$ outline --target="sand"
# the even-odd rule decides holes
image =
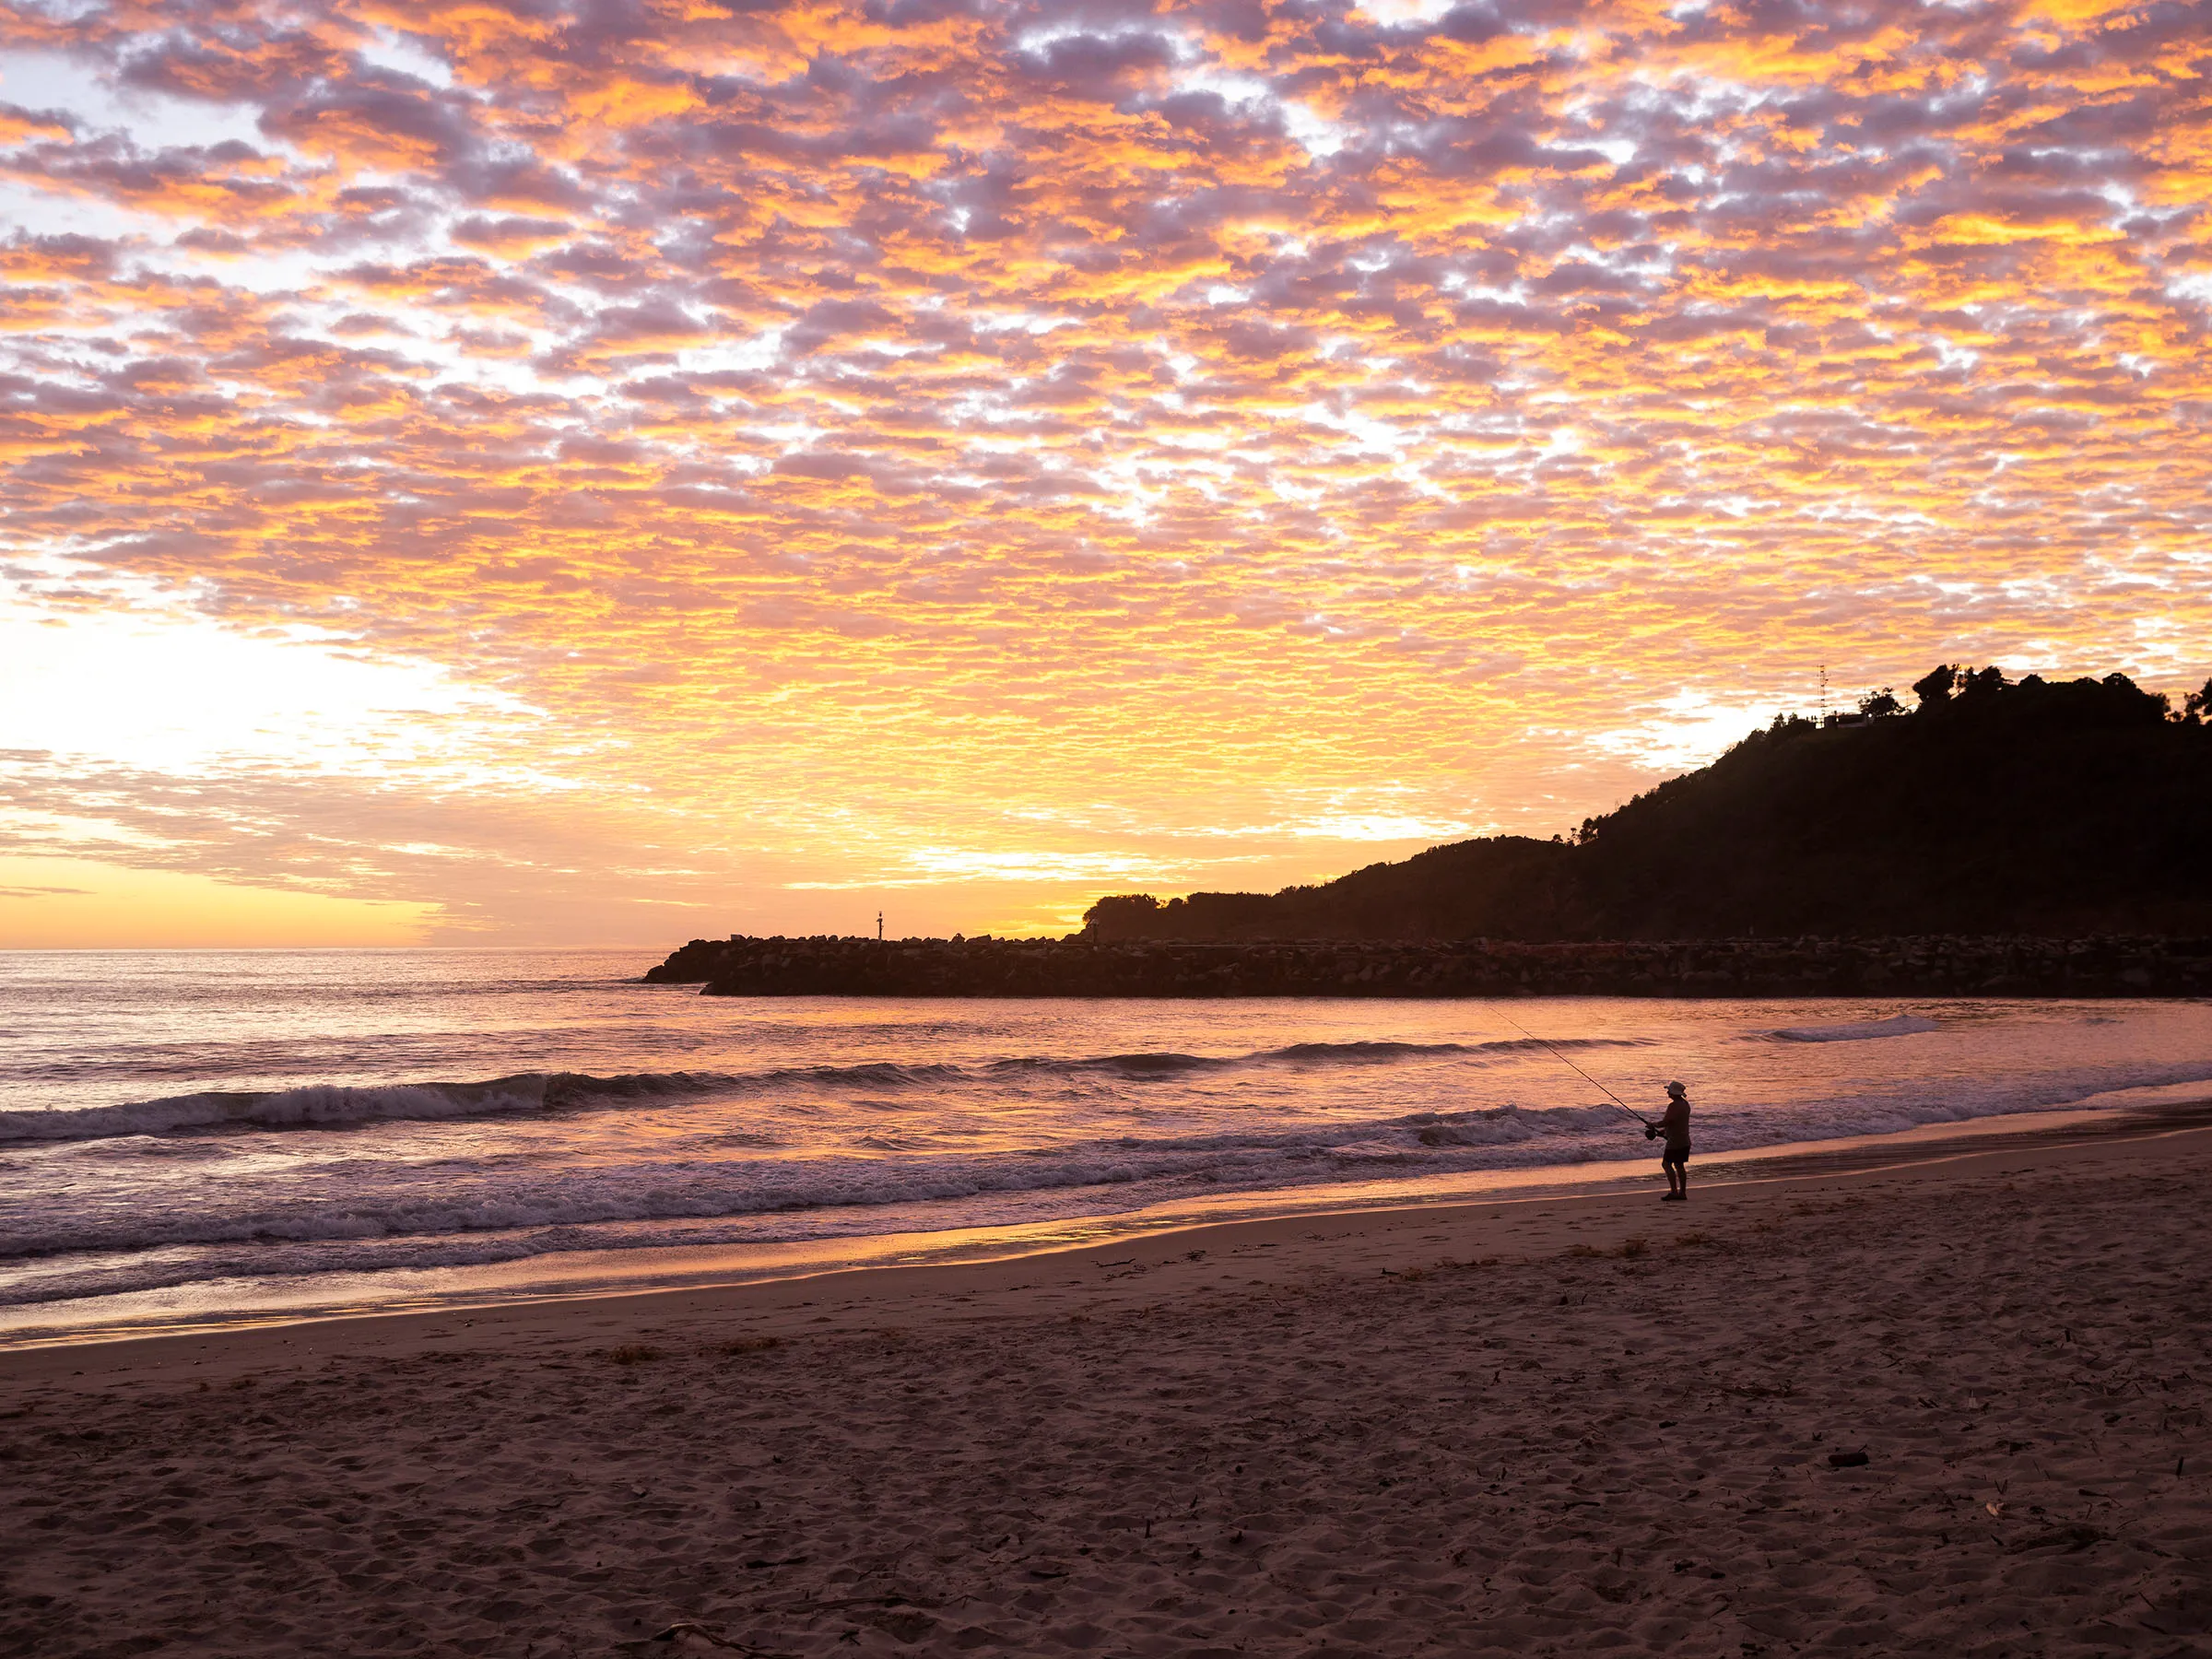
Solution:
[[[1478,1205],[1208,1229],[1108,1250],[996,1264],[0,1354],[0,1653],[71,1654],[1255,1653],[2212,1653],[2210,1131],[2145,1139],[1987,1150],[1939,1163],[1700,1189],[1688,1206],[1619,1196]]]

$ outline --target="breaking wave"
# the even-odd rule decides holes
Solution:
[[[345,1199],[252,1181],[152,1194],[132,1208],[102,1206],[0,1220],[0,1259],[219,1245],[275,1246],[347,1241],[417,1240],[406,1251],[418,1260],[440,1235],[475,1259],[463,1237],[490,1231],[743,1218],[1014,1194],[1064,1194],[1070,1213],[1097,1206],[1074,1195],[1096,1188],[1256,1190],[1369,1177],[1381,1166],[1401,1165],[1426,1172],[1528,1162],[1580,1162],[1614,1154],[1618,1113],[1601,1106],[1526,1110],[1512,1107],[1279,1129],[1110,1139],[1018,1150],[888,1158],[834,1154],[797,1159],[732,1157],[537,1170],[505,1165],[400,1164],[363,1171]],[[259,1272],[288,1272],[281,1251],[268,1256]],[[571,1238],[559,1248],[616,1247],[619,1239],[587,1244]],[[1,1304],[22,1291],[0,1292]]]
[[[340,1127],[388,1121],[442,1121],[615,1108],[638,1102],[742,1096],[781,1088],[897,1090],[987,1081],[1018,1073],[1141,1080],[1269,1065],[1377,1065],[1458,1055],[1519,1053],[1536,1046],[1533,1041],[1512,1041],[1474,1044],[1370,1041],[1301,1043],[1235,1056],[1206,1056],[1172,1052],[1127,1053],[1079,1058],[1007,1058],[971,1067],[947,1064],[903,1065],[885,1062],[837,1066],[790,1067],[748,1074],[684,1071],[600,1077],[578,1073],[528,1073],[483,1081],[428,1081],[382,1085],[316,1085],[268,1091],[213,1090],[100,1107],[59,1111],[0,1111],[0,1141],[76,1141],[203,1130]],[[1635,1045],[1626,1040],[1567,1039],[1548,1046],[1559,1049]]]
[[[482,1082],[431,1082],[375,1086],[315,1085],[272,1091],[205,1091],[137,1102],[65,1111],[12,1111],[0,1112],[0,1141],[88,1140],[222,1127],[279,1128],[347,1125],[386,1120],[428,1121],[489,1117],[691,1092],[710,1092],[721,1079],[711,1074],[668,1073],[600,1078],[569,1074],[525,1074]]]
[[[221,1279],[454,1267],[568,1253],[818,1240],[894,1231],[972,1228],[1124,1212],[1201,1193],[1228,1194],[1488,1170],[1583,1167],[1648,1159],[1649,1147],[1611,1105],[1414,1113],[1282,1129],[1105,1139],[996,1152],[866,1156],[863,1148],[806,1158],[658,1159],[625,1164],[539,1169],[512,1164],[385,1164],[354,1171],[358,1183],[341,1197],[302,1191],[277,1179],[147,1189],[135,1205],[65,1206],[37,1217],[24,1208],[0,1221],[0,1308]],[[1886,1131],[1979,1116],[1984,1105],[1928,1099],[1830,1101],[1804,1116],[1752,1111],[1707,1117],[1700,1146],[1713,1150]]]
[[[1772,1037],[1790,1041],[1820,1042],[1861,1041],[1931,1032],[1940,1029],[1938,1021],[1921,1016],[1900,1014],[1882,1020],[1783,1028],[1771,1032]]]
[[[1207,1056],[1171,1052],[1125,1053],[1079,1059],[1021,1058],[994,1061],[987,1069],[995,1073],[1028,1071],[1075,1076],[1103,1073],[1131,1079],[1277,1065],[1376,1065],[1488,1053],[1505,1055],[1538,1051],[1643,1046],[1639,1039],[1569,1038],[1548,1042],[1534,1039],[1513,1039],[1474,1043],[1370,1041],[1303,1042],[1232,1056]]]

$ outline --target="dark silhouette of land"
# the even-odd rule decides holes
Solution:
[[[2177,712],[2120,675],[2059,683],[1943,666],[1921,680],[1913,712],[1881,692],[1837,724],[1789,718],[1749,735],[1713,764],[1671,781],[1554,841],[1509,836],[1466,841],[1277,894],[1198,893],[1162,903],[1147,894],[1103,897],[1085,917],[1093,940],[1626,940],[1955,935],[2199,935],[2212,930],[2212,681]]]
[[[1830,723],[1782,718],[1721,758],[1553,841],[1507,836],[1470,841],[1279,893],[1109,896],[1090,908],[1084,933],[1062,940],[795,938],[693,940],[645,975],[655,982],[702,983],[710,995],[849,994],[1006,996],[1441,996],[1576,994],[1676,995],[1834,994],[2206,995],[2212,980],[2212,681],[2177,710],[2118,675],[2056,684],[1944,666],[1919,681],[1914,712],[1884,691]]]
[[[1966,937],[1583,942],[1097,941],[1090,939],[733,938],[691,941],[643,976],[657,983],[700,983],[709,996],[848,995],[1030,997],[1439,997],[1585,994],[1677,996],[1885,995],[2163,996],[2212,994],[2212,939]]]

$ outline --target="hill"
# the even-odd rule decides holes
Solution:
[[[1198,893],[1163,904],[1148,894],[1102,898],[1085,917],[1094,939],[1570,940],[2010,933],[2200,935],[2212,928],[2212,681],[2178,712],[2121,675],[2061,682],[1944,666],[1917,683],[1918,707],[1909,713],[1886,692],[1827,724],[1791,717],[1747,736],[1710,766],[1669,781],[1562,838],[1493,837],[1460,842],[1275,895]]]

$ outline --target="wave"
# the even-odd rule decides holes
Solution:
[[[1883,1020],[1784,1028],[1770,1033],[1775,1038],[1788,1041],[1817,1042],[1861,1041],[1929,1032],[1940,1029],[1938,1021],[1920,1016],[1900,1014]]]
[[[1205,1056],[1173,1052],[1136,1053],[1077,1059],[1018,1058],[994,1062],[987,1069],[994,1073],[1032,1072],[1075,1075],[1104,1073],[1137,1078],[1279,1065],[1382,1064],[1459,1055],[1504,1054],[1557,1050],[1644,1046],[1644,1039],[1568,1038],[1547,1042],[1537,1039],[1500,1040],[1475,1043],[1447,1042],[1428,1043],[1381,1040],[1303,1042],[1232,1056]]]
[[[1127,1136],[1015,1150],[887,1158],[835,1154],[805,1159],[736,1157],[542,1169],[510,1162],[351,1165],[347,1188],[302,1190],[288,1176],[235,1176],[142,1193],[131,1207],[88,1201],[0,1219],[0,1259],[223,1244],[278,1244],[751,1216],[968,1199],[982,1195],[1179,1182],[1252,1190],[1344,1179],[1344,1170],[1394,1163],[1431,1170],[1477,1167],[1490,1161],[1586,1161],[1594,1132],[1619,1126],[1611,1107],[1504,1108],[1160,1137]],[[877,1135],[857,1144],[866,1150],[908,1149]]]
[[[313,1085],[270,1091],[214,1090],[98,1108],[0,1112],[0,1142],[92,1140],[218,1128],[266,1129],[350,1126],[385,1121],[442,1121],[609,1108],[628,1103],[734,1095],[794,1085],[895,1089],[963,1076],[959,1066],[872,1064],[839,1067],[797,1067],[748,1075],[684,1071],[601,1077],[576,1073],[532,1073],[477,1082],[443,1081],[361,1086]]]
[[[682,1070],[604,1077],[577,1073],[527,1073],[483,1081],[430,1080],[386,1085],[312,1085],[268,1091],[209,1090],[109,1106],[59,1111],[0,1111],[0,1142],[93,1140],[224,1128],[262,1129],[342,1127],[380,1122],[458,1120],[610,1108],[642,1101],[740,1096],[781,1088],[857,1088],[884,1092],[995,1079],[1017,1074],[1074,1077],[1102,1076],[1137,1081],[1268,1065],[1374,1065],[1453,1055],[1519,1053],[1539,1046],[1533,1039],[1470,1044],[1386,1041],[1307,1042],[1227,1057],[1150,1052],[1074,1058],[1007,1058],[971,1068],[949,1064],[904,1065],[889,1062],[780,1068],[750,1074]],[[1562,1049],[1636,1045],[1633,1039],[1564,1039],[1548,1046]]]
[[[46,1203],[0,1207],[0,1306],[36,1303],[221,1279],[456,1266],[566,1253],[801,1241],[898,1231],[932,1231],[1120,1213],[1172,1199],[1505,1169],[1556,1169],[1647,1161],[1652,1150],[1611,1105],[1526,1109],[1512,1106],[1204,1134],[1091,1140],[984,1153],[700,1158],[547,1168],[514,1159],[407,1163],[351,1160],[329,1168],[343,1179],[302,1187],[292,1171],[212,1172],[203,1180],[135,1186],[127,1204],[93,1186],[52,1193]],[[1704,1112],[1698,1136],[1703,1152],[1877,1134],[1997,1112],[2062,1109],[2081,1101],[2080,1088],[2056,1085],[2024,1096],[2011,1090],[1798,1101],[1786,1111],[1749,1104]],[[2203,1083],[2202,1063],[2124,1079],[2131,1087]]]
[[[1430,1044],[1389,1041],[1300,1043],[1262,1053],[1252,1057],[1258,1060],[1382,1062],[1437,1054],[1495,1053],[1507,1054],[1556,1051],[1647,1046],[1649,1039],[1612,1038],[1566,1038],[1549,1040],[1529,1037],[1469,1043],[1450,1042]]]
[[[59,1111],[0,1111],[0,1141],[75,1141],[223,1127],[275,1128],[348,1125],[378,1121],[467,1119],[546,1112],[582,1104],[711,1090],[724,1079],[713,1074],[678,1073],[600,1077],[569,1074],[524,1074],[481,1082],[429,1082],[375,1086],[313,1085],[272,1091],[208,1091],[103,1107]]]

